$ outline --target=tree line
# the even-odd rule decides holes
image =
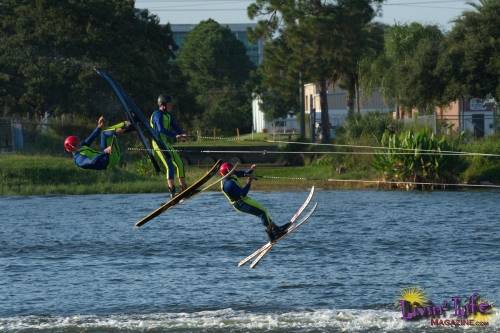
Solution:
[[[380,90],[387,102],[400,108],[417,108],[424,112],[462,97],[500,97],[500,29],[500,0],[482,0],[458,17],[448,33],[435,26],[416,23],[388,25],[374,22],[384,0],[255,0],[248,8],[248,17],[258,20],[257,27],[249,32],[254,39],[262,38],[265,42],[263,63],[257,68],[247,58],[244,47],[227,28],[212,20],[202,21],[188,35],[182,48],[178,50],[169,24],[160,25],[158,17],[145,10],[137,9],[133,0],[3,0],[0,4],[0,115],[39,118],[48,113],[54,116],[69,115],[88,119],[102,113],[112,118],[120,114],[119,105],[103,82],[93,72],[94,67],[105,68],[120,82],[139,106],[149,114],[155,106],[156,97],[161,93],[173,95],[181,123],[190,128],[219,128],[225,133],[234,133],[235,127],[245,131],[251,128],[251,101],[253,92],[259,94],[266,117],[275,118],[291,112],[304,116],[300,90],[303,82],[317,82],[320,88],[322,137],[325,142],[329,141],[327,91],[329,84],[338,84],[348,92],[347,104],[350,116],[354,114],[359,91]]]
[[[176,106],[176,114],[184,127],[216,128],[233,133],[236,127],[248,132],[251,125],[251,89],[247,87],[253,65],[247,57],[243,44],[236,39],[229,29],[212,20],[202,22],[190,33],[182,50],[178,50],[169,24],[160,26],[158,17],[145,10],[135,8],[134,0],[92,0],[84,1],[62,0],[4,0],[0,5],[0,116],[28,117],[35,120],[40,119],[48,113],[53,117],[68,116],[79,119],[90,119],[102,114],[110,118],[124,117],[109,87],[93,72],[94,67],[107,69],[122,85],[139,107],[149,115],[156,106],[156,99],[159,94],[173,95]]]
[[[470,3],[471,9],[463,12],[454,22],[451,31],[443,32],[435,25],[423,25],[418,23],[386,25],[375,22],[376,15],[380,12],[383,0],[303,0],[287,1],[257,0],[248,7],[249,18],[259,19],[258,25],[253,31],[253,36],[266,39],[264,63],[258,70],[260,79],[258,89],[262,97],[265,111],[273,116],[284,116],[288,110],[300,111],[304,109],[297,93],[302,82],[316,82],[319,87],[321,110],[322,137],[324,142],[329,142],[327,91],[329,85],[338,85],[347,91],[348,115],[352,117],[355,112],[356,97],[361,89],[368,92],[378,89],[388,103],[396,106],[396,111],[415,108],[423,112],[432,112],[435,106],[443,106],[454,100],[471,97],[500,99],[500,0],[480,0],[478,4]]]

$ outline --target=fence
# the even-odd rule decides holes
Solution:
[[[430,128],[435,134],[450,134],[453,132],[467,132],[479,138],[500,132],[500,119],[493,113],[467,113],[456,116],[443,116],[434,114],[430,115],[418,115],[412,118],[404,118],[399,120],[406,126],[415,126]]]
[[[8,152],[19,151],[23,150],[24,146],[23,126],[20,121],[4,118],[0,118],[0,152]]]
[[[22,120],[0,119],[0,153],[13,152],[20,152],[24,154],[35,154],[57,156],[70,156],[64,150],[63,143],[66,136],[75,135],[82,139],[86,138],[95,127],[95,123],[76,119],[54,119],[48,122],[38,122],[30,120]],[[239,131],[235,128],[235,136],[231,138],[224,137],[218,129],[206,129],[193,132],[189,142],[175,146],[181,153],[181,157],[187,165],[208,165],[219,159],[238,161],[245,163],[300,163],[291,161],[291,157],[275,155],[269,156],[260,154],[242,154],[231,152],[235,150],[272,150],[277,149],[270,144],[262,142],[263,138],[258,135],[253,142],[251,134],[238,136]],[[133,163],[147,159],[143,147],[133,133],[119,136],[119,145],[127,152],[122,155],[124,164]],[[283,140],[296,139],[288,136],[284,137],[277,133],[273,135],[267,135],[266,139]],[[207,146],[211,147],[220,152],[214,153],[202,153],[201,150],[207,150]],[[94,149],[99,145],[99,137],[93,144]]]
[[[401,119],[404,125],[406,126],[410,126],[415,125],[432,129],[433,133],[437,133],[438,129],[438,127],[436,115],[432,114],[434,115],[418,115],[417,117],[409,118],[405,118]]]
[[[83,139],[93,131],[93,124],[83,123],[81,121],[73,122],[73,121],[57,119],[52,122],[40,122],[27,119],[18,119],[0,118],[0,152],[4,153],[9,152],[35,153],[46,154],[64,154],[63,146],[64,138],[69,135],[76,135]]]

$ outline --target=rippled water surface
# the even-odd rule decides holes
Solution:
[[[463,328],[431,328],[430,318],[410,323],[403,321],[395,304],[403,288],[417,286],[423,289],[430,300],[440,304],[454,296],[467,297],[476,292],[489,301],[499,303],[500,297],[500,192],[449,192],[415,193],[373,191],[317,191],[318,209],[307,225],[275,247],[255,270],[237,267],[236,263],[266,241],[263,227],[256,218],[235,212],[220,193],[202,194],[180,205],[139,229],[133,229],[133,223],[165,201],[161,194],[30,197],[0,197],[0,264],[0,331],[7,332],[273,332],[438,332],[463,331]],[[307,196],[307,191],[294,192],[256,192],[251,195],[267,207],[276,222],[284,223]],[[468,332],[500,331],[499,315],[496,311],[489,319],[488,330],[469,327]]]

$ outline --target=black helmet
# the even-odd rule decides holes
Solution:
[[[158,99],[157,101],[159,106],[162,105],[169,103],[172,103],[172,97],[168,95],[159,95]]]

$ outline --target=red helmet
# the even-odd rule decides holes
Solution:
[[[64,144],[64,149],[68,152],[72,152],[77,149],[80,145],[80,141],[78,137],[74,136],[69,136],[65,139]]]
[[[222,176],[226,175],[233,167],[233,165],[231,163],[225,162],[220,166],[219,170],[219,174]]]

